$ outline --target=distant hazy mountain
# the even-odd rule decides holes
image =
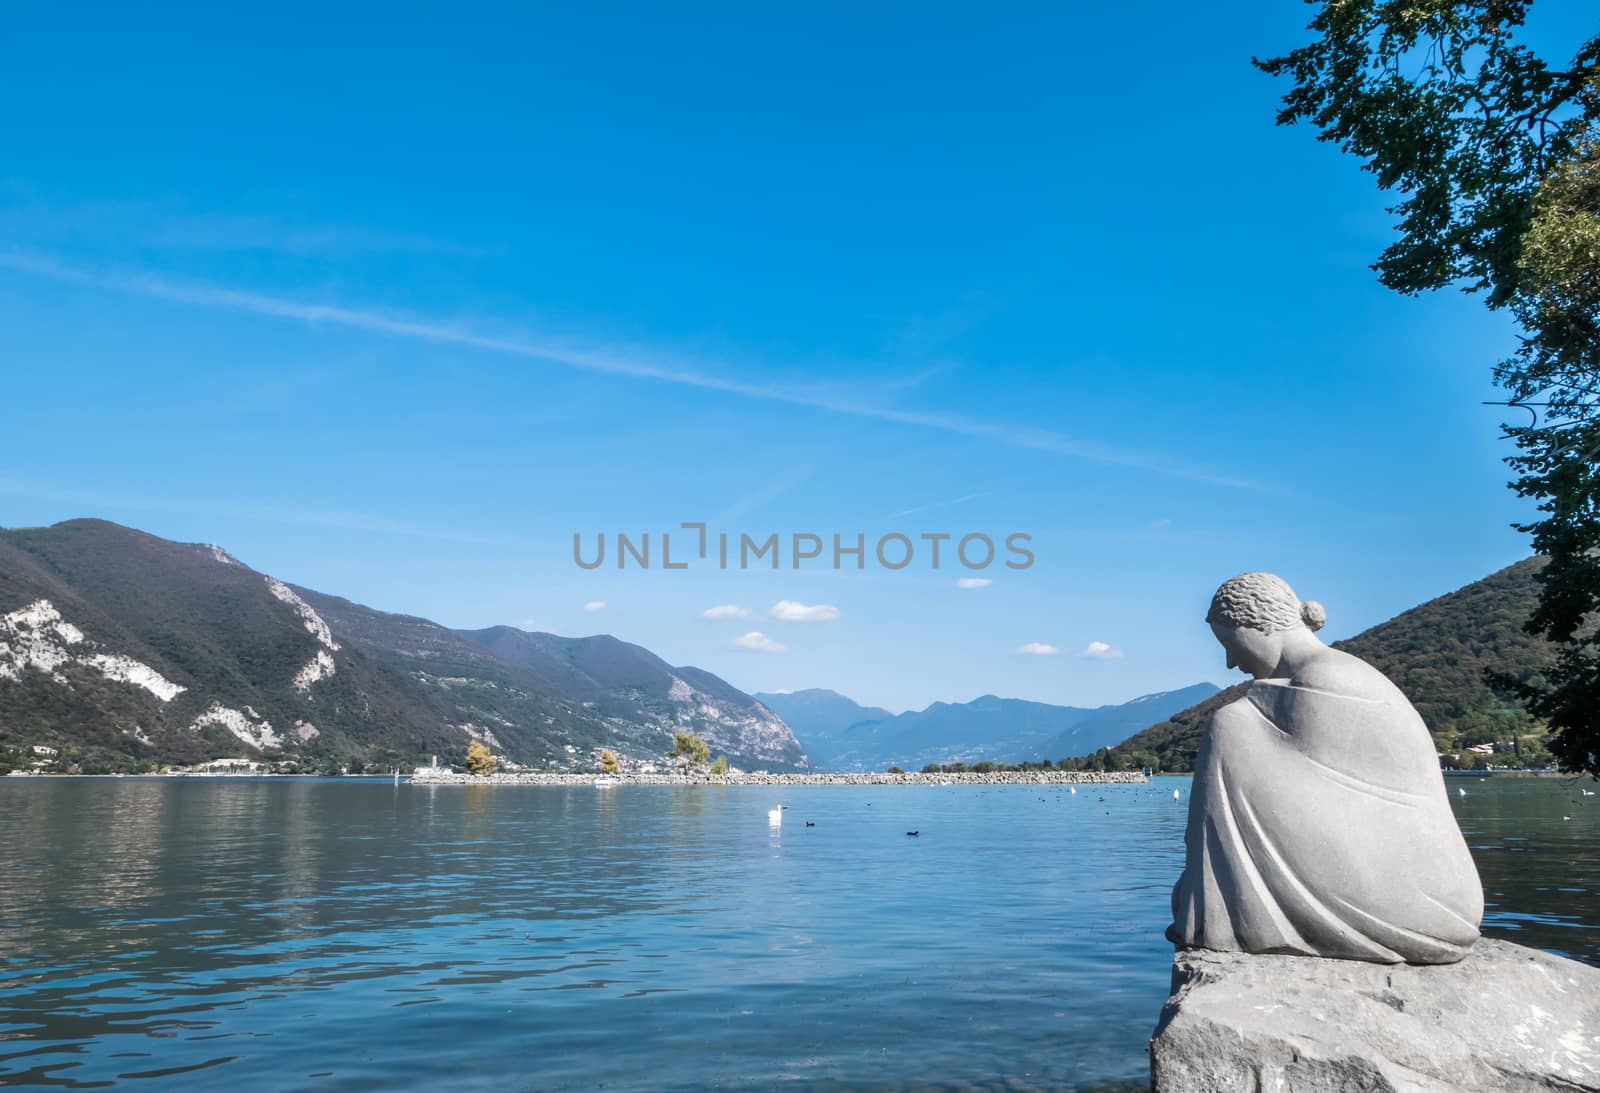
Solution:
[[[790,722],[816,765],[845,770],[881,770],[893,763],[910,770],[931,763],[1056,759],[1119,742],[1154,715],[1164,717],[1217,690],[1204,682],[1183,690],[1144,696],[1126,704],[1088,708],[1069,707],[987,695],[966,703],[935,703],[920,711],[856,722],[840,730],[835,719],[848,713],[846,705],[824,698],[809,700],[836,718],[824,723],[823,746],[815,748],[802,727],[806,718]],[[766,695],[763,699],[782,714],[786,696]]]
[[[232,755],[292,758],[314,765],[347,762],[409,766],[433,753],[458,759],[472,739],[486,740],[510,759],[535,765],[586,766],[601,745],[639,756],[662,755],[677,729],[696,732],[739,767],[789,769],[806,766],[800,745],[775,713],[707,672],[670,666],[646,650],[610,637],[570,639],[503,628],[459,633],[422,618],[390,614],[281,582],[249,568],[217,547],[177,543],[103,521],[75,520],[45,528],[0,530],[0,763],[33,745],[53,746],[91,769],[132,769]]]
[[[1365,660],[1385,673],[1407,695],[1427,724],[1440,751],[1450,752],[1470,744],[1537,736],[1543,730],[1524,712],[1489,689],[1483,674],[1490,668],[1526,680],[1538,675],[1554,656],[1551,645],[1522,629],[1538,597],[1537,573],[1544,564],[1543,558],[1530,558],[1401,614],[1350,639],[1332,644]],[[1241,683],[1154,723],[1116,748],[1131,763],[1155,761],[1166,770],[1192,770],[1203,730],[1214,710],[1244,694],[1247,684]]]
[[[1045,754],[1052,759],[1084,755],[1102,748],[1118,744],[1153,723],[1204,700],[1220,690],[1215,684],[1204,682],[1177,690],[1144,695],[1119,706],[1107,707],[1066,730],[1045,748]]]
[[[894,716],[890,711],[877,707],[862,706],[851,699],[832,690],[815,688],[782,693],[758,693],[754,696],[779,715],[801,741],[812,764],[823,769],[829,768],[841,747],[846,729],[863,722],[884,720]]]

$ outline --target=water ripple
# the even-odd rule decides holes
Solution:
[[[0,825],[23,852],[0,868],[0,1085],[110,1086],[367,1087],[702,1089],[797,1081],[814,1088],[1078,1089],[1109,1093],[1144,1087],[1147,1039],[1168,986],[1168,891],[1180,867],[1186,803],[1171,800],[1172,783],[1071,794],[1028,787],[495,789],[308,780],[34,780],[0,784]],[[1562,783],[1493,780],[1456,803],[1484,873],[1492,928],[1537,945],[1596,959],[1596,808],[1574,825]],[[783,828],[768,829],[766,811],[787,803]]]

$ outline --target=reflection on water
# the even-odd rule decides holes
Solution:
[[[286,1087],[680,1088],[764,1086],[788,1078],[823,1087],[1142,1089],[1147,1039],[1168,986],[1168,890],[1179,869],[1186,800],[1172,801],[1173,779],[1142,787],[859,787],[651,789],[425,788],[343,780],[13,780],[0,785],[0,1084]],[[1491,931],[1593,961],[1599,960],[1600,806],[1567,781],[1495,778],[1451,794],[1485,879]],[[767,810],[787,803],[781,828],[768,826]]]
[[[1583,790],[1600,790],[1591,779],[1496,777],[1448,779],[1453,805],[1477,863],[1485,892],[1485,933],[1600,965],[1600,810],[1600,796],[1584,797]]]

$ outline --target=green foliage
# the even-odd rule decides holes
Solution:
[[[490,775],[496,772],[498,764],[489,747],[480,741],[473,741],[468,747],[465,763],[468,773],[475,775]]]
[[[618,774],[619,766],[616,754],[609,749],[603,749],[600,754],[600,768],[603,773],[610,775]]]
[[[720,756],[709,766],[709,773],[715,775],[724,775],[728,773],[729,765],[726,756]]]
[[[1462,279],[1487,292],[1491,307],[1508,303],[1518,291],[1521,242],[1540,180],[1569,155],[1594,106],[1583,94],[1600,61],[1600,37],[1588,40],[1570,61],[1556,67],[1517,40],[1530,0],[1322,0],[1309,26],[1317,39],[1285,56],[1255,62],[1265,73],[1292,78],[1277,123],[1311,122],[1323,139],[1360,158],[1381,189],[1399,191],[1404,197],[1394,208],[1401,238],[1385,251],[1375,267],[1385,286],[1407,293],[1439,288]]]
[[[705,741],[697,735],[685,732],[676,732],[674,736],[674,742],[673,755],[685,757],[695,764],[705,764],[709,761],[710,755],[709,747]]]
[[[892,764],[887,767],[886,773],[891,774],[900,774],[905,773],[902,768],[897,765]]]
[[[1505,689],[1554,729],[1550,747],[1563,767],[1600,777],[1600,647],[1594,622],[1600,615],[1600,127],[1591,128],[1572,159],[1553,170],[1540,187],[1522,255],[1526,291],[1515,304],[1519,320],[1529,333],[1516,356],[1501,365],[1500,377],[1519,405],[1541,407],[1544,419],[1507,429],[1520,450],[1510,461],[1520,475],[1512,484],[1520,495],[1536,499],[1543,518],[1519,527],[1551,561],[1542,574],[1540,603],[1527,624],[1562,646],[1542,681],[1501,679]]]
[[[1292,78],[1278,123],[1312,122],[1324,139],[1361,158],[1382,189],[1400,190],[1398,239],[1375,266],[1384,285],[1409,294],[1463,280],[1493,308],[1509,307],[1524,331],[1520,349],[1495,369],[1512,407],[1530,412],[1531,420],[1504,429],[1519,451],[1507,460],[1519,474],[1512,488],[1538,502],[1541,518],[1518,528],[1532,534],[1535,549],[1549,559],[1528,629],[1562,646],[1540,680],[1493,668],[1495,683],[1551,726],[1553,750],[1565,768],[1600,776],[1600,649],[1594,629],[1600,610],[1600,191],[1600,34],[1586,41],[1571,60],[1557,67],[1518,41],[1530,0],[1319,0],[1314,42],[1277,59],[1256,62],[1266,72]]]
[[[938,763],[928,763],[921,768],[921,773],[930,774],[940,773],[941,769]]]

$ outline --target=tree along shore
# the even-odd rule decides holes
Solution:
[[[942,773],[756,773],[734,772],[725,774],[695,773],[628,773],[609,775],[528,772],[485,775],[471,775],[442,770],[436,772],[422,771],[406,779],[412,785],[491,785],[576,786],[600,784],[670,786],[717,785],[793,786],[810,785],[939,785],[1142,784],[1148,780],[1141,772],[1086,772],[1049,770]]]

